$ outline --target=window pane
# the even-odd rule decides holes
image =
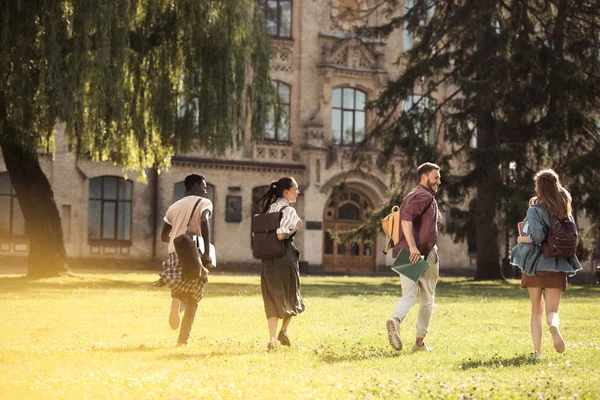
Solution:
[[[332,110],[332,133],[333,141],[336,145],[341,143],[341,134],[342,118],[342,114],[341,110],[337,110],[336,109]]]
[[[214,191],[215,189],[214,185],[208,184],[207,185],[207,195],[206,197],[212,202],[214,207]],[[210,230],[209,240],[212,244],[213,243],[214,219],[212,215],[211,216],[209,220]]]
[[[265,123],[265,138],[268,139],[275,139],[274,115],[274,111],[272,107],[271,106],[268,111]]]
[[[281,101],[284,105],[289,105],[290,103],[290,86],[287,85],[282,83],[278,83],[278,89],[279,97]]]
[[[356,96],[356,109],[359,110],[364,110],[365,108],[366,98],[366,94],[363,92],[357,90],[356,92],[355,90]]]
[[[346,248],[345,244],[341,243],[338,244],[338,249],[337,254],[340,255],[344,255],[346,252]]]
[[[117,182],[118,178],[106,176],[107,177],[103,177],[103,199],[116,200],[117,198]]]
[[[11,199],[10,196],[0,195],[0,235],[6,236],[10,235],[10,203]]]
[[[326,232],[325,235],[325,248],[324,250],[325,254],[333,254],[334,242],[329,233],[330,232]]]
[[[10,177],[8,173],[0,173],[0,194],[4,194],[8,195],[11,194],[11,184]]]
[[[291,37],[292,13],[291,6],[291,2],[280,0],[280,8],[281,18],[280,25],[279,36],[288,38]]]
[[[418,103],[419,101],[419,96],[413,96],[415,95],[411,96],[408,96],[404,102],[403,107],[403,111],[410,111],[414,104]]]
[[[360,204],[360,197],[359,195],[355,193],[351,193],[350,196],[350,200],[357,203],[358,204]]]
[[[101,223],[101,201],[97,200],[90,200],[88,206],[88,235],[89,239],[100,239]]]
[[[355,143],[359,143],[363,141],[365,137],[366,124],[365,117],[365,112],[359,111],[358,110],[355,114]]]
[[[278,15],[277,8],[277,0],[268,0],[265,11],[265,18],[268,31],[270,35],[278,35],[277,26],[277,19]]]
[[[21,236],[25,235],[25,223],[21,208],[17,198],[13,197],[12,227],[12,235]]]
[[[122,240],[130,240],[131,220],[131,203],[127,202],[119,202],[118,217],[118,235],[117,239]]]
[[[337,88],[339,89],[334,89],[333,92],[332,106],[336,108],[341,108],[342,106],[342,89]]]
[[[132,182],[126,180],[122,180],[120,181],[119,182],[119,200],[131,200],[132,196]]]
[[[353,111],[344,111],[343,116],[343,144],[349,145],[353,144]]]
[[[181,199],[185,196],[185,187],[184,182],[179,182],[174,184],[174,192],[173,201],[175,202]]]
[[[207,184],[207,197],[213,204],[214,206],[214,196],[215,186],[211,184]]]
[[[280,125],[278,129],[277,135],[277,139],[285,141],[289,140],[289,112],[290,114],[289,106],[284,106],[282,110],[283,114],[282,113]]]
[[[90,180],[89,185],[89,198],[92,199],[100,199],[102,194],[102,177],[97,177],[99,178],[94,178]]]
[[[344,88],[343,91],[343,107],[349,109],[354,109],[354,89],[348,88]]]
[[[106,202],[106,200],[103,204],[103,220],[102,239],[115,239],[115,224],[116,202]]]
[[[359,254],[359,244],[357,243],[352,243],[350,249],[350,251],[351,255],[356,256],[360,255]]]
[[[371,256],[372,254],[372,249],[370,244],[365,243],[364,246],[363,251],[363,255],[366,256]]]
[[[344,220],[360,220],[360,211],[358,207],[351,203],[347,203],[345,204],[339,208],[339,219]]]
[[[411,49],[412,45],[412,40],[411,36],[409,32],[406,28],[406,23],[403,32],[403,50],[406,51]]]

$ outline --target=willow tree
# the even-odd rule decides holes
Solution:
[[[361,35],[383,37],[403,31],[406,46],[399,59],[400,73],[373,104],[378,122],[369,139],[378,143],[385,159],[401,151],[412,166],[424,161],[436,161],[444,166],[444,197],[452,210],[451,231],[461,240],[472,230],[476,232],[477,264],[475,279],[503,279],[500,263],[502,232],[514,234],[516,221],[524,215],[528,199],[533,193],[531,177],[538,167],[555,167],[574,195],[575,211],[588,214],[596,222],[600,216],[600,129],[597,122],[600,106],[600,2],[588,0],[579,1],[557,0],[531,1],[509,0],[403,0],[403,12],[398,13],[398,0],[384,0],[379,6],[393,10],[387,23],[359,31]],[[458,206],[473,195],[476,199],[470,212]],[[443,137],[443,142],[437,144],[430,140],[432,136]]]
[[[262,134],[266,103],[273,95],[269,75],[269,57],[268,38],[260,13],[253,12],[254,2],[250,0],[22,0],[2,2],[0,6],[0,145],[9,174],[23,212],[30,249],[28,276],[52,276],[68,269],[59,215],[50,185],[38,162],[38,150],[52,152],[54,131],[57,121],[64,121],[71,150],[80,156],[99,161],[112,161],[126,168],[166,167],[175,151],[185,151],[194,140],[201,147],[218,153],[242,143],[248,114],[252,110],[252,135],[258,137]]]

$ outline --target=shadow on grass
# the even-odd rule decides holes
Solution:
[[[123,290],[127,291],[138,290],[169,291],[165,288],[155,288],[150,285],[159,276],[150,274],[146,274],[122,280],[99,276],[78,276],[46,279],[33,281],[22,277],[0,277],[0,293],[22,293],[33,292],[38,294],[42,291],[56,292],[78,290]],[[401,297],[401,287],[398,278],[349,278],[315,277],[301,279],[301,293],[306,298],[315,297],[338,298],[346,296],[384,296]],[[463,278],[444,278],[437,283],[436,298],[441,299],[448,298],[458,300],[486,297],[491,298],[527,298],[526,291],[521,289],[518,281],[514,280],[507,282],[494,281],[490,282],[478,282]],[[205,289],[205,297],[254,296],[261,293],[259,276],[250,277],[248,283],[209,282]],[[600,286],[586,285],[570,285],[564,297],[577,298],[600,298]]]
[[[389,358],[395,358],[403,354],[390,350],[388,346],[383,347],[379,346],[369,346],[358,343],[355,343],[350,345],[345,344],[333,346],[326,345],[322,345],[313,349],[314,354],[319,358],[321,362],[326,363],[352,362],[356,361]]]
[[[199,352],[192,350],[193,351],[182,353],[173,353],[158,357],[162,360],[170,360],[174,361],[189,360],[193,360],[209,358],[216,357],[222,357],[241,356],[256,353],[261,353],[257,350],[258,351],[243,350],[245,351],[217,351]]]
[[[150,352],[161,350],[172,347],[173,346],[149,346],[141,344],[137,346],[110,347],[106,347],[92,348],[92,350],[97,351],[103,351],[115,353]]]
[[[464,370],[479,368],[495,368],[518,367],[526,365],[533,365],[538,363],[538,360],[531,355],[517,355],[517,356],[509,358],[494,356],[487,360],[471,360],[470,358],[459,365],[459,369]]]

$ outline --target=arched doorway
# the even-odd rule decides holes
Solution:
[[[327,231],[346,230],[357,228],[366,221],[369,212],[373,207],[372,200],[361,191],[350,187],[339,195],[332,195],[326,204],[323,217],[323,270],[328,273],[371,273],[376,272],[375,253],[375,240],[371,243],[358,243],[344,244],[332,239]]]

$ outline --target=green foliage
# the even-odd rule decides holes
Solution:
[[[598,123],[600,104],[600,3],[593,1],[462,1],[415,0],[403,15],[391,14],[389,21],[379,26],[360,30],[359,34],[366,36],[386,36],[406,27],[412,36],[412,47],[399,55],[398,63],[403,68],[400,77],[390,81],[382,95],[370,105],[378,117],[376,126],[370,136],[370,143],[378,143],[383,156],[389,158],[399,151],[407,157],[409,166],[433,160],[443,167],[443,206],[456,210],[473,195],[473,189],[481,186],[482,182],[493,181],[494,201],[497,213],[495,221],[500,230],[514,231],[516,222],[524,217],[528,199],[534,194],[532,175],[541,168],[555,168],[573,195],[574,210],[579,214],[586,213],[596,224],[600,219],[600,170],[595,165],[600,158],[600,127]],[[450,226],[459,239],[464,238],[470,222],[463,218]],[[433,128],[439,136],[443,131],[443,142],[436,147],[426,138]],[[475,220],[485,218],[475,213],[462,213],[463,217]],[[418,94],[420,100],[413,104],[406,102],[407,96]],[[382,2],[382,7],[397,3],[391,0]],[[460,218],[461,212],[451,214]]]
[[[253,138],[262,137],[266,105],[274,98],[269,76],[269,43],[261,13],[256,12],[253,0],[81,0],[39,1],[26,0],[8,2],[0,8],[0,112],[0,140],[16,141],[33,150],[40,146],[51,147],[56,119],[65,120],[72,149],[95,160],[113,161],[125,167],[139,169],[150,166],[168,166],[172,153],[189,149],[192,143],[217,154],[242,144],[249,109],[253,111],[252,128]]]
[[[261,295],[260,276],[211,276],[198,311],[188,347],[176,347],[177,333],[168,327],[169,291],[165,288],[152,288],[150,282],[158,275],[142,273],[114,273],[110,274],[82,274],[75,277],[46,279],[32,282],[16,276],[0,276],[0,311],[7,322],[0,325],[0,397],[7,399],[121,398],[242,399],[360,399],[369,398],[400,399],[562,398],[597,399],[600,345],[598,312],[600,285],[570,285],[560,305],[561,330],[567,346],[564,354],[555,353],[549,332],[544,328],[541,361],[531,357],[530,300],[517,281],[484,284],[458,278],[442,278],[437,285],[434,313],[426,343],[434,349],[432,354],[411,354],[417,310],[415,306],[400,327],[405,349],[396,353],[388,343],[385,325],[401,293],[399,278],[333,277],[302,277],[302,293],[308,310],[292,320],[288,331],[293,346],[266,354],[268,331]]]

